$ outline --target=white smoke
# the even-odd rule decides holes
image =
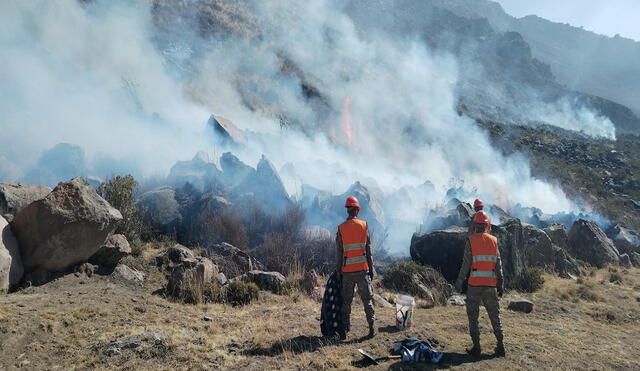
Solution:
[[[183,59],[192,55],[190,47],[182,44],[160,54],[155,46],[148,2],[99,2],[83,8],[76,0],[0,2],[0,113],[0,153],[15,176],[15,166],[26,170],[35,163],[42,151],[64,141],[83,146],[97,175],[106,176],[111,172],[130,171],[139,176],[166,174],[173,162],[190,158],[200,149],[214,151],[204,124],[210,112],[225,115],[241,128],[252,132],[249,148],[235,154],[254,167],[263,152],[278,168],[290,163],[296,171],[283,177],[290,194],[299,195],[302,183],[339,194],[357,180],[388,195],[405,186],[416,203],[413,208],[389,211],[417,228],[427,207],[442,201],[452,179],[462,179],[468,190],[477,189],[476,195],[505,208],[518,203],[538,207],[546,212],[571,211],[576,208],[557,186],[532,176],[527,159],[521,155],[505,156],[493,148],[487,136],[471,119],[459,116],[454,109],[458,68],[454,56],[432,52],[422,42],[392,40],[381,36],[362,38],[334,0],[254,2],[265,39],[262,43],[229,40],[202,41],[208,53],[193,62],[195,71],[186,82],[174,76],[162,55]],[[345,112],[320,117],[304,97],[297,80],[281,72],[282,55],[297,65],[321,92],[328,106],[341,108],[347,99],[350,128],[341,127]],[[316,130],[314,135],[294,129],[281,129],[277,119],[247,108],[237,80],[245,77],[257,80],[256,95],[269,104],[275,105],[302,126]],[[394,251],[405,251],[410,234],[395,240]],[[434,185],[433,194],[420,194],[417,187],[428,180]]]

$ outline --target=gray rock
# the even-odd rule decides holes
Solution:
[[[195,254],[188,248],[180,244],[176,244],[169,248],[163,254],[156,256],[156,265],[159,267],[163,267],[170,270],[177,265],[180,264],[186,260],[193,259],[195,258]]]
[[[634,231],[628,228],[624,227],[620,225],[616,225],[609,230],[609,235],[620,253],[624,253],[629,254],[632,252],[640,253],[640,236]]]
[[[245,164],[230,152],[225,152],[220,159],[220,163],[223,173],[223,181],[225,185],[231,189],[233,189],[245,183],[255,176],[255,169]]]
[[[120,234],[115,234],[110,236],[97,252],[89,260],[90,263],[107,267],[113,267],[117,265],[121,259],[131,254],[131,247],[125,236]]]
[[[18,183],[0,183],[0,216],[2,216],[9,222],[11,222],[17,213],[33,202],[44,198],[51,192],[51,188],[45,186],[35,185],[26,185]]]
[[[566,250],[559,247],[555,245],[553,245],[554,254],[555,258],[555,269],[558,273],[560,277],[564,278],[568,278],[572,275],[575,276],[579,275],[581,266]]]
[[[116,277],[123,279],[127,281],[136,282],[144,282],[144,273],[134,269],[124,264],[118,264],[114,270],[112,274],[115,278]]]
[[[555,263],[555,255],[552,246],[552,242],[548,235],[542,230],[530,224],[523,224],[523,232],[525,251],[524,249],[525,263],[527,266],[548,267],[554,267]]]
[[[0,215],[0,293],[6,293],[18,285],[23,275],[23,267],[18,244],[7,221]]]
[[[111,234],[122,219],[122,214],[101,197],[81,178],[76,178],[68,182],[62,182],[50,193],[44,199],[33,202],[17,214],[13,223],[13,228],[20,246],[25,271],[31,271],[39,268],[51,271],[60,271],[77,264],[87,261],[89,257],[96,253],[107,237]]]
[[[619,257],[619,262],[621,266],[627,268],[631,268],[632,264],[631,260],[629,255],[625,253],[626,254],[621,254]]]
[[[619,254],[613,243],[604,233],[595,222],[579,219],[573,225],[569,233],[569,239],[570,253],[577,258],[595,266],[600,268],[608,264],[617,264],[619,261]]]
[[[217,282],[221,285],[224,285],[228,283],[228,279],[226,277],[224,273],[221,272],[217,274],[216,277]]]
[[[242,131],[229,120],[221,116],[211,115],[207,123],[208,126],[212,128],[217,137],[220,144],[232,147],[244,147],[248,144],[248,140]]]
[[[553,244],[566,251],[569,251],[569,247],[568,232],[566,226],[563,224],[552,224],[550,227],[544,228],[544,232],[548,235],[551,240]]]
[[[226,243],[222,243],[207,247],[204,254],[213,261],[225,275],[227,278],[233,278],[241,275],[247,273],[252,270],[264,270],[264,266],[262,264],[245,252],[230,244]]]
[[[141,334],[127,337],[123,337],[108,342],[99,347],[104,356],[111,357],[126,355],[128,353],[133,353],[142,359],[159,358],[165,358],[171,349],[168,345],[166,339],[158,333],[148,332]]]
[[[530,301],[525,299],[519,298],[521,299],[515,299],[511,301],[508,305],[508,309],[514,311],[522,312],[526,313],[530,313],[532,312],[534,308],[534,304]]]
[[[526,265],[526,248],[523,225],[519,219],[511,219],[506,222],[498,226],[492,226],[491,234],[498,238],[498,246],[500,251],[505,282],[505,287],[510,288],[513,280],[524,272]]]
[[[630,256],[629,254],[633,266],[640,267],[640,253],[635,252],[631,252]]]
[[[380,295],[374,293],[373,300],[374,298],[374,303],[380,307],[385,308],[395,308],[395,306],[394,305],[390,303]]]
[[[191,161],[178,161],[171,167],[168,178],[169,183],[180,187],[186,183],[189,183],[201,191],[214,185],[219,183],[222,173],[214,163],[209,158],[207,152],[199,151]]]
[[[209,259],[202,257],[198,257],[183,260],[181,264],[177,265],[170,274],[167,286],[167,290],[168,294],[174,297],[183,297],[191,292],[202,289],[214,279],[219,272],[217,266]]]
[[[285,277],[279,272],[268,272],[257,270],[253,270],[240,277],[244,282],[254,282],[261,290],[270,291],[276,294],[281,294],[284,290]]]
[[[176,193],[174,189],[169,187],[160,187],[142,194],[136,204],[136,205],[142,212],[145,219],[155,228],[159,231],[165,234],[171,234],[177,229],[182,220],[182,216],[180,212],[180,208],[176,198]]]
[[[456,279],[462,263],[464,248],[467,237],[467,229],[460,227],[453,227],[446,230],[432,232],[427,234],[417,233],[413,235],[410,247],[410,253],[413,260],[419,264],[428,265],[440,271],[446,280],[453,283]]]

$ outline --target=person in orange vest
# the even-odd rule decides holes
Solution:
[[[475,199],[473,205],[473,206],[475,213],[477,213],[481,211],[483,211],[484,205],[483,201],[479,199]],[[475,229],[473,221],[475,214],[474,215],[469,221],[468,234],[470,236],[475,233]],[[490,231],[490,224],[489,227],[488,231]]]
[[[373,261],[371,251],[371,242],[366,221],[357,218],[361,208],[356,196],[349,196],[346,201],[345,205],[348,215],[346,221],[339,225],[336,238],[337,250],[337,272],[341,274],[342,288],[342,318],[343,324],[342,329],[339,333],[341,340],[345,340],[350,328],[350,322],[351,306],[356,285],[363,305],[369,327],[368,337],[372,338],[377,334],[374,326],[375,316],[373,302],[373,291],[371,283],[374,277]]]
[[[480,210],[475,215],[473,219],[474,233],[467,240],[464,253],[463,262],[456,283],[456,289],[461,292],[463,281],[469,274],[468,283],[466,307],[469,325],[469,330],[473,345],[467,350],[469,354],[479,357],[481,353],[478,321],[480,304],[483,304],[489,316],[497,342],[494,355],[500,357],[505,357],[505,350],[503,342],[503,333],[500,318],[499,297],[503,296],[503,277],[501,260],[497,242],[497,238],[487,233],[491,224],[490,218],[484,211]]]

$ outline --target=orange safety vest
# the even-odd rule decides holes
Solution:
[[[338,228],[342,240],[343,252],[343,261],[342,272],[348,273],[353,272],[367,271],[369,269],[366,254],[367,232],[367,222],[354,218],[343,222]]]
[[[469,286],[479,286],[496,287],[497,279],[495,271],[498,253],[497,238],[487,233],[476,233],[469,237],[471,248],[472,260],[470,276],[468,282]]]

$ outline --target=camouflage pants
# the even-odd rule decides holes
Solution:
[[[480,287],[468,286],[466,306],[469,324],[469,330],[471,338],[474,344],[479,344],[480,334],[478,321],[480,304],[483,304],[486,309],[494,331],[495,336],[498,342],[503,342],[503,333],[500,318],[499,298],[498,297],[496,288],[492,287]]]
[[[373,324],[375,320],[375,316],[373,302],[373,291],[368,273],[369,272],[363,271],[364,272],[342,273],[342,290],[341,294],[342,298],[342,315],[343,327],[347,333],[350,329],[350,322],[351,306],[353,299],[355,286],[357,286],[359,294],[364,306],[364,309],[368,323]]]

